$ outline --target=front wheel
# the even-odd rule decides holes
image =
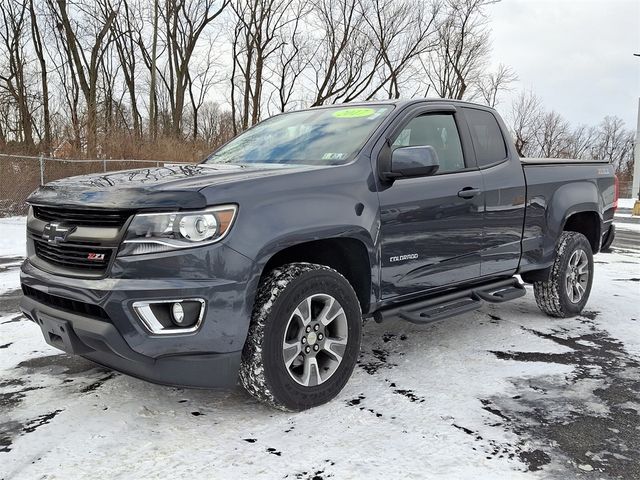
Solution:
[[[347,280],[335,270],[319,265],[303,263],[294,263],[277,268],[268,274],[260,284],[240,368],[240,380],[245,389],[254,397],[277,408],[284,410],[302,410],[328,402],[340,392],[348,380],[355,366],[359,352],[362,327],[361,309],[356,294]]]
[[[554,317],[570,317],[580,314],[589,298],[593,280],[593,255],[591,245],[585,236],[576,232],[563,232],[556,248],[556,256],[548,279],[534,283],[534,293],[538,307],[545,313]]]

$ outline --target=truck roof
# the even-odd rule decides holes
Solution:
[[[377,100],[358,102],[350,102],[342,104],[322,105],[308,108],[308,109],[323,108],[334,106],[341,106],[348,105],[353,107],[375,105],[392,105],[398,107],[405,107],[414,104],[425,103],[425,102],[457,104],[484,108],[493,110],[492,108],[481,104],[460,100],[434,97],[427,97],[425,98],[401,99],[395,99]]]

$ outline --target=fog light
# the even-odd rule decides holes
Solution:
[[[182,303],[174,303],[172,307],[172,316],[173,320],[177,325],[181,326],[184,320],[184,310],[181,304]]]
[[[205,308],[206,303],[204,299],[196,298],[190,298],[186,299],[181,299],[134,302],[132,306],[137,315],[148,330],[154,334],[164,334],[169,335],[193,333],[198,330],[204,318]]]
[[[167,305],[167,309],[170,310],[170,314],[171,322],[176,326],[182,329],[186,329],[196,324],[202,317],[204,303],[196,300],[183,300],[179,302],[175,302]]]

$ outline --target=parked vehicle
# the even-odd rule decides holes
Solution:
[[[23,312],[40,326],[48,344],[120,371],[157,383],[198,387],[226,387],[239,381],[255,397],[280,409],[301,410],[327,402],[338,394],[352,374],[359,353],[363,316],[381,321],[392,316],[422,324],[476,309],[485,302],[499,303],[523,296],[526,289],[515,275],[532,284],[537,304],[548,316],[567,317],[579,314],[588,300],[593,280],[593,257],[611,226],[616,202],[613,167],[605,162],[519,158],[499,115],[492,108],[451,100],[412,100],[330,106],[282,114],[264,121],[227,143],[198,165],[179,165],[68,178],[47,184],[29,196],[28,257],[22,266]]]

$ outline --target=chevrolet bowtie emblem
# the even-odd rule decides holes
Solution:
[[[77,226],[68,226],[63,224],[57,223],[50,223],[45,226],[42,234],[42,238],[50,243],[56,244],[60,242],[65,242],[70,234],[74,232],[77,228]]]

